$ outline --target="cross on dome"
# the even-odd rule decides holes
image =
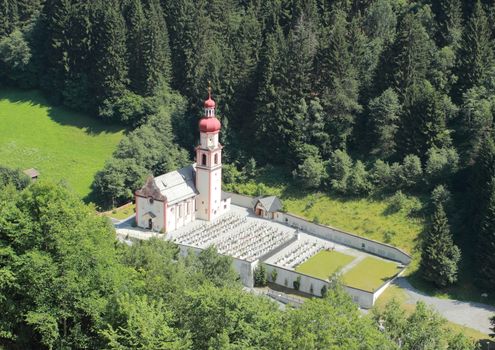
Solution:
[[[214,109],[216,104],[215,105],[215,101],[211,98],[211,83],[212,82],[208,81],[208,98],[204,103],[204,108],[207,109]],[[205,114],[206,116],[210,116],[206,113]]]

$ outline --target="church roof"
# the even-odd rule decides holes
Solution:
[[[156,200],[158,200],[165,201],[167,198],[161,194],[161,192],[157,185],[155,183],[153,176],[150,175],[147,179],[146,183],[145,184],[140,190],[136,191],[136,195],[141,197],[150,198],[150,197]]]
[[[271,196],[267,197],[258,199],[258,202],[264,207],[266,211],[271,212],[273,212],[281,210],[283,206],[282,205],[281,201],[275,196]]]
[[[178,170],[174,171],[155,177],[154,182],[159,190],[161,195],[164,196],[170,205],[195,196],[199,193],[195,186],[195,165],[193,164]]]

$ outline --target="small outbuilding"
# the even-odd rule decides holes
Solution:
[[[256,199],[254,209],[256,215],[264,218],[273,219],[275,218],[278,211],[282,210],[283,206],[279,198],[275,196],[267,196],[269,197],[260,198]]]
[[[30,168],[23,171],[23,173],[27,175],[33,182],[37,180],[40,174],[35,168]]]

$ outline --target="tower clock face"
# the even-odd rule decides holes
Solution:
[[[208,139],[208,144],[209,146],[213,146],[213,139],[214,138],[210,137]]]

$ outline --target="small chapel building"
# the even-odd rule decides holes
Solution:
[[[204,103],[204,114],[199,123],[200,138],[199,144],[196,148],[196,162],[184,168],[155,177],[150,176],[143,187],[135,192],[135,219],[138,227],[164,233],[171,232],[198,219],[207,221],[211,221],[230,210],[230,198],[224,196],[221,188],[222,182],[222,146],[219,141],[219,134],[222,126],[215,114],[216,103],[211,97],[211,89],[209,88],[208,98]]]

